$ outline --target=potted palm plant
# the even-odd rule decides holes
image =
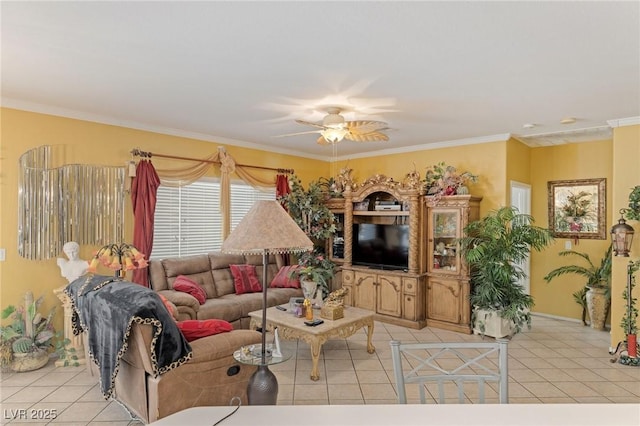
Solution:
[[[584,299],[579,302],[583,307],[583,310],[585,305],[589,313],[591,327],[598,330],[604,330],[606,318],[608,314],[610,303],[610,292],[612,257],[612,247],[610,244],[603,257],[597,265],[593,262],[588,254],[570,250],[560,251],[559,256],[572,256],[581,259],[585,265],[571,264],[559,267],[549,272],[544,278],[548,282],[559,276],[567,274],[576,274],[585,278],[586,282],[584,288],[573,295],[576,300],[584,294]]]
[[[525,273],[519,265],[526,260],[531,250],[541,251],[554,239],[549,230],[533,225],[535,219],[530,215],[519,213],[515,207],[502,207],[489,213],[486,217],[470,223],[464,228],[465,236],[460,239],[461,255],[470,267],[471,291],[470,301],[473,308],[472,317],[474,332],[498,338],[518,333],[525,325],[530,328],[531,324],[530,308],[535,304],[532,298],[519,283],[520,279],[525,277]]]

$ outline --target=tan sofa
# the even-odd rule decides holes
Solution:
[[[115,380],[115,399],[122,403],[133,414],[146,422],[151,422],[187,408],[198,406],[225,406],[230,404],[232,398],[236,396],[240,398],[244,406],[248,403],[246,393],[248,380],[257,367],[237,363],[233,357],[233,352],[244,345],[254,344],[261,342],[261,333],[248,330],[236,330],[202,338],[190,342],[193,357],[187,362],[157,377],[153,376],[150,351],[152,335],[152,327],[148,325],[133,324],[128,342],[128,347],[120,361],[119,370]]]
[[[208,254],[149,261],[150,287],[175,304],[178,310],[179,320],[194,319],[223,319],[233,324],[235,329],[248,329],[250,321],[248,313],[262,308],[262,293],[254,293],[236,294],[233,279],[229,265],[234,264],[249,264],[256,265],[256,272],[261,285],[263,271],[262,256],[248,256],[225,254],[218,252],[213,252]],[[178,275],[184,275],[197,283],[205,290],[207,297],[206,302],[200,305],[196,298],[186,293],[174,290],[172,285]],[[283,288],[268,288],[268,307],[287,303],[291,297],[302,297],[301,289]],[[281,255],[268,256],[267,275],[267,285],[269,285],[279,270],[286,263]]]

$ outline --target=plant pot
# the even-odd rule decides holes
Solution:
[[[502,318],[497,311],[491,311],[479,309],[475,309],[475,318],[473,326],[473,333],[496,338],[500,338],[511,335],[514,329],[514,326],[512,321]]]
[[[609,301],[606,295],[606,289],[602,288],[590,288],[586,294],[587,307],[591,321],[590,327],[596,330],[605,330],[605,324]]]
[[[14,372],[23,372],[32,371],[44,367],[48,363],[49,357],[48,352],[43,349],[39,349],[33,352],[23,353],[13,353],[13,360],[10,367]]]
[[[637,338],[636,334],[628,334],[627,337],[627,348],[628,356],[631,357],[636,358],[637,356]]]

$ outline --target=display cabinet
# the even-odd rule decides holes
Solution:
[[[470,290],[471,292],[469,271],[459,252],[457,240],[463,236],[463,230],[468,223],[479,218],[479,207],[481,198],[469,195],[454,195],[456,196],[424,197],[427,219],[425,223],[425,232],[427,236],[426,260],[427,268],[427,325],[467,333],[471,333],[470,320],[471,310],[469,300]]]
[[[356,189],[349,187],[344,190],[343,255],[341,260],[342,286],[350,288],[350,295],[345,301],[353,306],[374,311],[378,320],[415,328],[425,327],[425,302],[426,266],[424,260],[424,220],[422,199],[425,191],[417,185],[406,185],[377,174]]]

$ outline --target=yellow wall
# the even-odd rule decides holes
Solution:
[[[215,153],[219,144],[90,122],[3,108],[0,112],[0,204],[1,208],[0,225],[0,247],[6,248],[6,262],[0,262],[0,308],[13,304],[21,304],[24,291],[31,290],[35,296],[45,295],[45,301],[40,311],[46,312],[53,306],[59,306],[59,301],[51,291],[68,283],[61,275],[55,259],[37,261],[24,259],[17,253],[17,210],[18,158],[27,150],[44,145],[62,145],[63,157],[61,164],[78,163],[115,166],[124,165],[131,157],[129,152],[133,148],[164,154],[199,158],[203,158]],[[226,145],[226,150],[238,163],[281,168],[293,168],[304,183],[316,178],[328,172],[327,162]],[[126,196],[125,217],[125,240],[132,241],[132,219],[130,199]],[[170,160],[157,157],[152,161],[157,168],[171,168],[186,166],[184,161]],[[81,246],[80,258],[89,259],[97,247]],[[62,309],[56,315],[56,330],[62,330]]]
[[[612,141],[599,141],[535,148],[531,151],[532,214],[536,220],[536,224],[543,227],[548,227],[548,203],[547,182],[557,180],[600,178],[607,178],[607,224],[611,223],[611,201],[610,197],[612,186]],[[572,240],[558,239],[541,253],[533,253],[531,259],[531,292],[535,302],[534,311],[564,317],[580,319],[582,310],[574,300],[571,294],[585,285],[584,279],[574,274],[569,274],[555,279],[550,283],[546,283],[542,278],[553,269],[577,260],[556,255],[565,248],[565,243],[570,242],[574,250],[589,254],[592,260],[599,262],[610,243],[607,226],[606,240],[594,240],[582,239],[574,246]]]
[[[639,182],[637,165],[639,127],[615,129],[616,156],[610,140],[548,147],[530,148],[515,140],[503,141],[339,161],[337,164],[227,145],[225,150],[240,163],[282,168],[294,168],[304,184],[347,165],[354,170],[354,177],[360,182],[375,174],[384,174],[399,181],[414,168],[423,176],[427,167],[442,161],[462,171],[469,171],[480,176],[478,183],[468,185],[472,194],[482,196],[481,216],[498,207],[509,204],[510,180],[532,184],[532,213],[538,226],[547,226],[547,181],[601,177],[607,178],[607,222],[609,227],[615,222],[611,215],[612,196],[626,200],[628,189]],[[17,255],[17,191],[18,157],[27,150],[43,145],[65,145],[65,163],[82,163],[112,165],[123,165],[130,157],[129,151],[135,147],[152,152],[200,158],[214,153],[218,145],[214,143],[95,123],[9,109],[1,109],[0,167],[0,247],[6,248],[6,262],[0,262],[0,307],[20,302],[23,292],[30,288],[36,294],[46,294],[46,307],[60,304],[50,291],[65,284],[54,259],[43,261],[24,260]],[[547,284],[541,279],[547,272],[561,263],[556,253],[564,248],[565,240],[559,240],[543,253],[534,253],[532,257],[531,291],[536,303],[534,311],[564,317],[580,319],[580,310],[570,294],[584,283],[572,283],[569,277]],[[576,248],[598,258],[609,244],[608,240],[581,240]],[[619,323],[621,300],[621,287],[614,288],[613,319],[614,330]],[[155,158],[153,163],[159,168],[180,167],[185,162]],[[127,199],[126,236],[130,238],[132,220],[130,203]],[[81,258],[89,258],[95,247],[81,247]],[[639,253],[640,237],[636,237],[634,252]],[[629,168],[637,174],[627,177],[626,172]],[[616,201],[616,210],[623,206],[622,201]],[[630,150],[635,153],[635,158],[626,154]],[[57,326],[62,326],[60,311]],[[626,164],[615,168],[611,164]]]
[[[367,178],[376,174],[383,174],[397,181],[402,181],[406,174],[415,169],[424,177],[427,168],[441,162],[454,166],[460,172],[468,171],[479,176],[478,182],[469,184],[470,193],[474,195],[481,195],[483,199],[481,205],[481,215],[504,204],[507,196],[504,183],[506,172],[506,142],[493,142],[481,144],[457,146],[449,148],[443,148],[365,158],[352,159],[347,161],[348,167],[352,168],[357,182],[361,182]]]
[[[530,184],[531,174],[531,148],[514,139],[510,139],[507,143],[506,166],[505,192],[507,195],[505,204],[510,206],[511,202],[510,193],[511,189],[510,186],[512,181],[526,184]]]
[[[613,213],[608,222],[609,228],[618,222],[620,208],[628,208],[628,198],[632,188],[640,184],[640,125],[615,128],[613,140],[613,173],[612,206]],[[625,332],[619,325],[626,310],[626,306],[621,295],[627,283],[626,268],[630,260],[638,261],[640,257],[640,222],[630,220],[626,222],[634,228],[635,234],[630,257],[614,257],[612,268],[612,293],[611,322],[612,326],[611,341],[613,347],[619,342],[625,339]],[[636,274],[636,287],[633,294],[636,300],[640,300],[640,274]],[[640,303],[636,303],[636,307],[640,306]]]

